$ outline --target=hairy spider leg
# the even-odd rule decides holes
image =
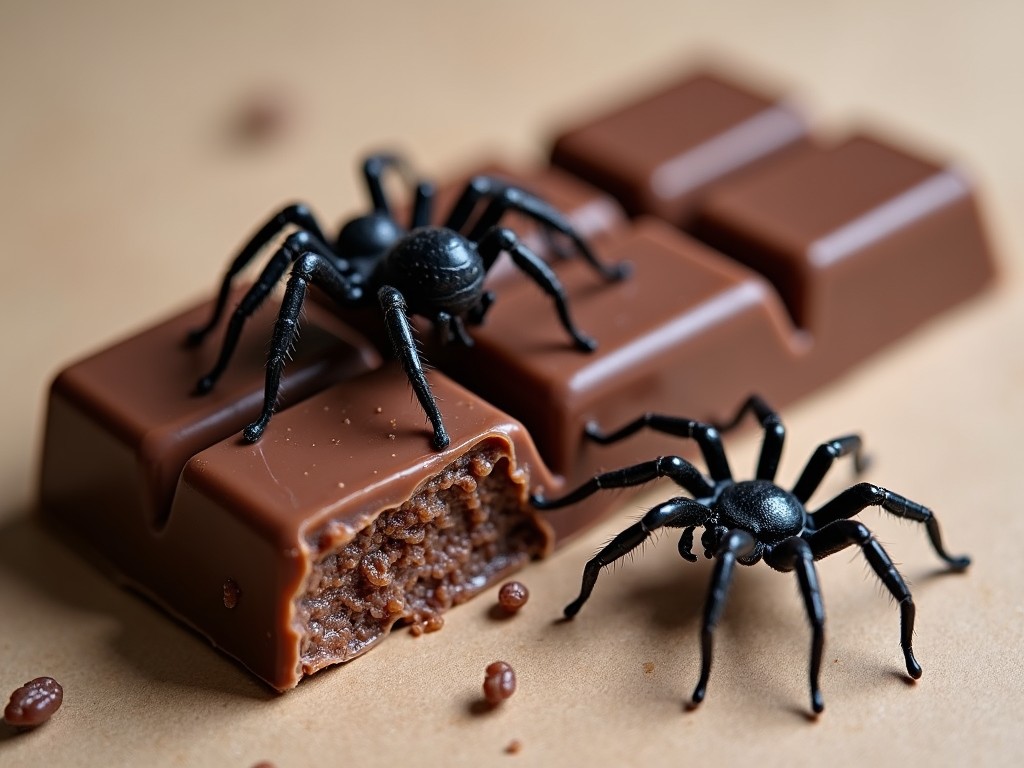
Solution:
[[[692,499],[679,496],[659,504],[649,510],[642,519],[617,535],[584,566],[580,595],[563,610],[567,619],[573,618],[592,594],[601,569],[621,558],[640,545],[655,531],[663,527],[684,528],[692,533],[693,528],[707,523],[711,515],[710,509]]]
[[[535,254],[520,242],[512,231],[504,228],[496,227],[487,231],[478,242],[478,251],[484,263],[485,274],[491,269],[502,252],[507,252],[511,257],[518,268],[525,273],[553,299],[562,325],[572,337],[579,350],[590,352],[596,349],[597,343],[591,338],[581,333],[575,326],[569,314],[567,301],[564,289],[554,272]]]
[[[187,346],[198,346],[219,322],[225,309],[234,277],[243,270],[262,248],[288,225],[292,225],[309,233],[322,243],[326,243],[327,239],[315,217],[306,205],[297,203],[287,206],[269,219],[248,241],[233,260],[223,278],[211,318],[202,326],[191,330],[186,337]]]
[[[298,231],[289,236],[267,264],[257,280],[245,294],[230,318],[218,358],[211,370],[197,381],[195,392],[200,395],[208,393],[214,386],[228,366],[241,335],[245,322],[262,304],[292,262],[307,252],[314,252],[331,264],[332,269],[340,274],[333,254],[327,245],[306,231]]]
[[[718,430],[712,425],[690,419],[648,412],[612,433],[604,433],[595,422],[589,422],[585,427],[585,435],[593,441],[603,445],[614,443],[626,438],[645,428],[671,435],[696,440],[705,460],[710,475],[715,482],[732,479],[731,472]]]
[[[249,442],[257,442],[272,417],[280,387],[281,374],[297,332],[301,310],[307,286],[312,283],[322,290],[337,303],[351,303],[359,299],[361,289],[351,286],[345,275],[336,268],[331,257],[317,250],[322,246],[300,237],[301,233],[289,237],[282,248],[294,263],[285,291],[277,320],[275,324],[267,359],[263,408],[260,417],[244,429],[243,436]]]
[[[898,603],[901,616],[901,644],[908,673],[914,679],[920,678],[923,670],[914,655],[912,647],[915,607],[909,588],[886,551],[863,523],[853,520],[838,520],[806,537],[816,560],[821,559],[842,550],[851,545],[859,546],[870,566]]]
[[[607,280],[621,280],[631,272],[628,264],[622,263],[610,266],[602,263],[588,245],[562,213],[548,203],[524,190],[488,176],[477,176],[470,181],[448,216],[444,227],[462,233],[480,200],[490,198],[485,208],[467,234],[469,240],[476,242],[487,232],[498,225],[507,211],[516,211],[539,223],[543,231],[549,234],[554,231],[568,238],[587,262]]]
[[[843,492],[807,517],[810,530],[822,530],[833,522],[853,517],[868,506],[878,506],[897,517],[925,524],[929,538],[934,550],[943,561],[956,570],[962,570],[970,566],[970,558],[966,556],[952,556],[945,550],[938,521],[931,509],[883,488],[869,483],[859,483]]]
[[[693,705],[700,704],[705,697],[712,664],[713,650],[713,633],[722,615],[737,560],[751,553],[755,546],[755,540],[748,532],[739,529],[723,530],[719,545],[714,554],[716,561],[704,610],[701,635],[701,676],[692,696]]]
[[[408,316],[408,310],[405,300],[400,291],[391,286],[385,285],[378,290],[378,300],[384,313],[384,317],[390,340],[397,357],[401,360],[404,370],[416,396],[433,427],[433,444],[436,450],[445,449],[451,440],[444,426],[441,414],[426,377],[416,346]]]
[[[778,414],[758,395],[751,395],[741,406],[733,418],[723,424],[716,425],[722,433],[735,429],[747,412],[753,412],[763,430],[764,435],[755,478],[774,482],[780,460],[785,438],[785,428]]]
[[[862,452],[862,441],[859,435],[848,435],[820,444],[811,457],[791,492],[802,503],[806,503],[818,487],[830,468],[837,459],[852,454],[853,456],[855,473],[859,475],[865,471],[870,463],[869,459]]]
[[[824,708],[824,700],[820,689],[819,680],[824,644],[825,611],[816,569],[814,565],[814,553],[807,541],[799,537],[791,537],[768,549],[765,555],[765,562],[771,567],[782,572],[795,571],[808,618],[812,628],[812,637],[809,674],[812,708],[815,713],[821,713]]]

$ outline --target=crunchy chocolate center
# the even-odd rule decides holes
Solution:
[[[483,442],[424,483],[404,505],[386,510],[353,537],[340,542],[336,526],[328,523],[306,538],[315,553],[304,593],[298,599],[297,612],[302,628],[301,661],[304,674],[356,657],[386,635],[395,623],[426,622],[454,605],[463,602],[545,550],[547,535],[526,500],[528,475],[514,467],[506,449]]]

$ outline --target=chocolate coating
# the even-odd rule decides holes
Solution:
[[[752,167],[806,141],[808,130],[802,117],[790,106],[716,74],[703,73],[688,76],[659,90],[563,133],[554,144],[551,161],[610,193],[620,201],[630,215],[652,214],[681,227],[688,223],[705,190],[728,177]]]
[[[796,323],[814,338],[814,367],[834,372],[848,366],[949,307],[979,292],[995,275],[970,183],[958,170],[917,156],[871,135],[858,135],[831,147],[806,147],[784,161],[725,183],[710,192],[694,228],[696,235],[767,276],[776,286]]]

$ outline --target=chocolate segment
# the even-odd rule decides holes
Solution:
[[[714,74],[694,74],[657,92],[563,133],[555,142],[551,161],[617,197],[630,215],[652,214],[681,227],[687,224],[704,191],[717,182],[807,141],[807,128],[802,117],[788,105]]]
[[[835,373],[949,307],[979,292],[993,277],[994,269],[969,182],[956,170],[915,156],[870,136],[856,136],[831,148],[809,147],[776,164],[725,183],[709,193],[693,231],[704,240],[764,274],[776,285],[796,323],[814,338],[814,368]]]
[[[266,350],[276,309],[269,301],[248,322],[231,365],[213,390],[205,396],[194,396],[195,382],[210,369],[219,350],[224,327],[215,330],[198,350],[182,346],[187,332],[209,318],[212,303],[205,302],[64,369],[55,379],[51,390],[42,475],[42,500],[45,507],[74,509],[86,516],[98,515],[97,526],[105,519],[118,531],[121,517],[141,527],[158,526],[167,516],[181,469],[193,454],[239,431],[259,414],[263,398]],[[380,363],[375,350],[331,316],[312,306],[293,362],[289,365],[284,401],[292,404],[332,383],[365,372]]]
[[[277,414],[258,444],[245,444],[235,435],[198,453],[185,466],[166,525],[158,532],[141,513],[118,504],[131,490],[107,491],[110,508],[99,508],[88,499],[70,499],[52,472],[44,485],[44,514],[97,549],[127,581],[141,589],[279,690],[294,686],[303,675],[359,655],[380,640],[396,622],[426,621],[552,549],[552,529],[537,517],[527,501],[530,483],[553,487],[522,426],[441,375],[432,375],[432,387],[443,405],[453,444],[445,452],[432,451],[428,426],[400,368],[392,366],[331,388]],[[96,427],[90,432],[57,405],[52,409],[51,443],[73,440],[98,463],[113,463],[124,485],[132,483],[131,453]]]
[[[764,279],[655,219],[640,219],[634,228],[609,237],[599,255],[610,261],[629,260],[634,273],[623,282],[608,284],[577,261],[557,263],[558,275],[568,291],[573,315],[580,328],[600,341],[598,350],[590,355],[574,349],[558,322],[549,298],[531,284],[507,286],[481,326],[473,331],[476,344],[472,349],[440,348],[432,353],[444,370],[525,423],[550,468],[574,484],[601,467],[631,463],[634,452],[677,452],[680,444],[650,435],[618,446],[598,447],[584,440],[585,423],[594,420],[606,428],[621,425],[644,409],[685,414],[698,418],[723,417],[755,389],[781,400],[803,348],[771,286]]]

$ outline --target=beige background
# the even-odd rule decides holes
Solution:
[[[47,727],[26,735],[0,727],[0,765],[276,765],[540,765],[567,756],[569,764],[839,765],[1006,764],[1021,754],[1024,517],[1019,494],[1024,372],[1021,254],[1024,242],[1024,142],[1021,137],[1024,12],[1020,3],[854,2],[592,2],[268,3],[7,1],[0,4],[0,224],[5,256],[0,291],[3,384],[0,412],[0,692],[47,673],[65,683],[67,704]],[[840,555],[820,564],[830,631],[823,681],[827,710],[816,724],[805,719],[807,633],[794,579],[760,567],[740,572],[720,633],[708,700],[696,713],[682,710],[698,672],[698,622],[709,566],[682,563],[669,539],[603,577],[592,600],[572,624],[556,624],[588,556],[641,506],[633,503],[568,549],[522,573],[534,596],[523,614],[505,623],[488,618],[494,591],[450,614],[444,631],[416,639],[401,631],[363,660],[316,677],[282,698],[137,597],[120,590],[30,521],[46,381],[63,363],[209,291],[233,248],[274,206],[297,196],[333,221],[365,204],[355,162],[368,149],[397,144],[426,172],[440,177],[499,147],[512,160],[540,158],[550,135],[564,120],[672,73],[709,54],[794,93],[826,132],[871,123],[966,165],[977,179],[1005,278],[997,292],[947,316],[786,413],[791,436],[780,477],[792,479],[817,441],[861,429],[877,461],[870,478],[938,509],[952,550],[972,553],[976,565],[964,576],[944,576],[919,527],[864,514],[912,582],[918,605],[916,648],[926,674],[916,686],[903,678],[897,615],[859,555]],[[263,147],[233,145],[226,129],[247,93],[270,87],[289,93],[296,109],[293,131]],[[521,689],[501,710],[483,715],[475,708],[484,666],[498,657],[513,663]],[[749,434],[731,444],[734,466],[752,468],[755,443]],[[850,481],[838,470],[820,497]],[[523,742],[518,756],[502,752],[513,738]]]

